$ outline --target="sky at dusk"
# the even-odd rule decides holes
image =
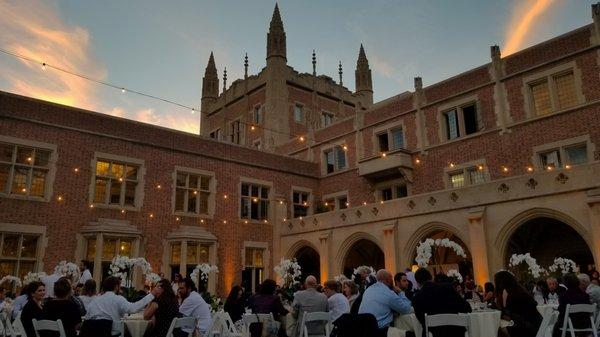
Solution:
[[[227,66],[229,84],[243,76],[243,57],[248,52],[251,74],[256,74],[265,65],[266,35],[275,2],[259,0],[186,1],[128,0],[83,1],[77,0],[59,1],[0,0],[0,49],[28,57],[40,63],[28,62],[0,53],[0,90],[38,98],[198,134],[200,116],[187,109],[101,85],[48,68],[42,69],[41,62],[88,76],[95,79],[199,108],[200,104],[202,78],[209,54],[213,50],[220,77]],[[359,46],[363,43],[373,74],[374,99],[378,101],[413,88],[413,78],[421,75],[426,86],[489,62],[491,45],[499,44],[503,56],[591,23],[591,0],[509,0],[503,1],[459,0],[419,1],[282,0],[279,5],[287,37],[288,64],[300,72],[312,72],[311,55],[314,48],[317,54],[317,72],[338,79],[337,62],[342,61],[344,72],[344,85],[354,91],[354,73]]]

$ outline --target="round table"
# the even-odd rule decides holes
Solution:
[[[148,320],[144,320],[143,317],[132,316],[123,320],[126,329],[128,329],[132,337],[143,337],[144,334],[147,328],[150,321]]]
[[[500,324],[501,312],[497,310],[484,310],[480,311],[475,311],[468,314],[470,321],[470,335],[475,336],[488,336],[490,337],[497,336]],[[422,336],[422,332],[423,328],[414,313],[397,316],[394,321],[394,327],[397,329],[407,331],[413,331],[416,336]],[[390,329],[388,332],[388,336],[394,336],[398,333],[392,331],[396,329]]]

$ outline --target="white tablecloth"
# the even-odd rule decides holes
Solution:
[[[549,314],[553,312],[555,310],[557,310],[558,306],[556,305],[549,304],[546,304],[542,305],[538,305],[537,308],[538,312],[544,317]]]
[[[471,329],[471,336],[483,336],[490,337],[497,336],[500,324],[501,312],[497,310],[485,310],[483,311],[476,311],[469,314]],[[414,331],[416,336],[422,336],[422,332],[423,328],[414,313],[398,316],[394,321],[394,328],[407,331]],[[396,329],[389,329],[388,336],[389,337],[400,335],[398,331],[393,331]]]
[[[135,317],[134,318],[124,319],[123,321],[125,325],[125,328],[128,329],[132,337],[143,337],[144,334],[147,328],[150,321],[149,321]]]

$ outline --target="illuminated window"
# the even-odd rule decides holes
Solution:
[[[308,215],[309,207],[309,198],[310,194],[308,192],[298,191],[293,191],[292,196],[293,194],[293,217],[296,218]]]
[[[550,113],[552,110],[552,106],[549,88],[547,79],[543,81],[531,85],[531,89],[533,101],[533,105],[537,115],[542,115]]]
[[[14,233],[0,232],[0,278],[9,275],[16,276],[22,279],[29,272],[33,272],[37,270],[39,236],[30,234]],[[11,285],[9,283],[2,285],[6,288]],[[17,287],[13,283],[11,287]]]
[[[339,195],[337,196],[324,199],[324,205],[325,211],[332,211],[336,210],[345,209],[349,207],[350,206],[347,195],[343,194],[344,195]]]
[[[451,173],[450,175],[450,179],[452,187],[456,188],[465,186],[465,177],[463,172],[461,171],[459,172]]]
[[[455,188],[464,187],[464,186],[481,184],[487,182],[487,177],[486,173],[482,164],[477,164],[475,165],[468,165],[461,168],[457,168],[452,171],[448,173],[450,187]]]
[[[255,293],[258,289],[258,286],[263,282],[264,276],[264,260],[265,248],[260,248],[246,247],[244,250],[244,269],[242,273],[242,286],[246,289],[248,289]]]
[[[264,220],[269,218],[269,187],[248,183],[242,183],[241,189],[240,210],[240,216],[242,219],[257,220]]]
[[[0,194],[42,198],[46,197],[46,192],[50,167],[51,150],[8,143],[4,143],[0,142]]]
[[[211,195],[210,185],[212,177],[204,175],[178,171],[176,174],[175,201],[175,212],[182,213],[204,215],[209,214],[209,199]]]
[[[549,170],[562,168],[566,165],[570,165],[573,166],[588,163],[588,150],[587,143],[568,143],[559,145],[555,148],[538,152],[540,162],[542,169]]]
[[[577,85],[573,70],[559,71],[552,74],[544,76],[542,78],[531,81],[528,85],[530,92],[531,107],[533,114],[539,116],[544,115],[575,106],[580,103],[580,98],[577,89]]]
[[[378,189],[379,193],[379,201],[386,201],[394,199],[406,197],[408,193],[406,184],[400,183],[401,184],[388,185],[384,187]]]
[[[141,165],[102,159],[97,159],[95,167],[95,180],[93,200],[93,204],[100,204],[120,206],[125,206],[136,207],[136,196],[138,188],[138,174]]]
[[[574,74],[572,72],[564,74],[558,75],[553,78],[556,86],[556,90],[558,105],[558,109],[563,109],[577,105],[578,101],[576,92]]]
[[[135,237],[122,237],[115,234],[92,235],[85,238],[86,242],[84,257],[90,264],[91,270],[95,272],[96,269],[95,262],[98,257],[101,262],[98,272],[101,274],[101,281],[110,275],[110,266],[113,259],[117,256],[122,256],[133,257],[135,253],[133,250],[135,242],[139,239]],[[99,251],[98,248],[101,244],[103,250]]]

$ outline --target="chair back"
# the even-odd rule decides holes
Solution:
[[[308,328],[306,323],[319,321],[320,322],[325,322],[325,337],[329,337],[331,333],[332,327],[332,320],[330,312],[304,312],[301,324],[302,337],[308,337]]]
[[[211,326],[207,331],[207,337],[219,336],[220,337],[240,337],[243,335],[239,332],[238,332],[228,313],[224,312],[218,312],[214,314]]]
[[[595,320],[596,312],[596,305],[592,304],[567,304],[561,330],[561,337],[565,337],[568,330],[570,333],[571,337],[575,337],[577,332],[587,332],[591,333],[594,337],[598,337]],[[575,328],[572,321],[571,316],[573,314],[583,314],[582,316],[586,314],[589,315],[590,322],[590,326],[587,328]]]
[[[536,337],[544,337],[547,335],[547,331],[553,329],[554,325],[556,324],[558,320],[559,312],[557,311],[547,311],[544,316],[539,328],[536,334]]]
[[[16,337],[21,335],[22,334],[17,334],[17,332],[15,331],[11,322],[10,316],[7,316],[5,320],[5,324],[4,328],[5,334],[7,337]]]
[[[58,332],[60,337],[67,337],[61,320],[59,319],[55,321],[49,320],[39,320],[33,319],[32,322],[36,335],[36,337],[40,337],[39,331],[51,331]]]
[[[190,328],[191,330],[188,335],[188,337],[192,337],[196,326],[196,318],[194,317],[185,317],[179,318],[175,317],[172,321],[167,332],[166,337],[173,337],[174,330],[180,328],[178,329],[185,328]]]
[[[18,312],[18,313],[15,319],[12,324],[12,327],[15,334],[15,336],[22,336],[24,337],[26,335],[21,320],[21,312]]]
[[[431,315],[425,314],[425,335],[429,337],[429,328],[436,327],[447,326],[464,327],[467,332],[469,337],[471,337],[470,330],[470,323],[468,315],[464,314],[441,314]]]
[[[242,318],[244,323],[244,330],[243,335],[246,336],[250,336],[250,325],[253,323],[260,323],[272,320],[274,320],[273,313],[268,313],[270,314],[244,314]]]
[[[83,321],[80,332],[80,336],[91,337],[112,337],[112,325],[113,321],[109,319],[89,319]]]

